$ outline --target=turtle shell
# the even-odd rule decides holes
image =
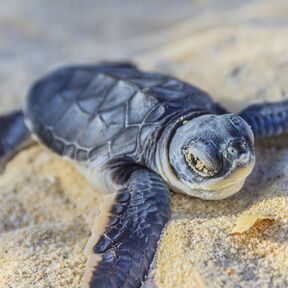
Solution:
[[[105,65],[67,67],[57,70],[36,82],[31,88],[26,104],[25,115],[34,134],[46,145],[59,154],[81,162],[96,160],[102,160],[121,155],[134,155],[140,152],[147,138],[163,119],[176,110],[181,110],[191,108],[202,110],[213,110],[215,105],[207,94],[201,90],[188,84],[171,77],[157,73],[143,72],[130,65]]]

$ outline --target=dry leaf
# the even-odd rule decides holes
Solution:
[[[239,216],[236,222],[236,224],[232,231],[231,231],[230,235],[234,235],[243,233],[251,229],[251,228],[256,226],[260,223],[264,221],[270,222],[272,224],[273,221],[274,223],[274,219],[270,218],[271,217],[264,216],[260,214],[250,214],[246,213]]]

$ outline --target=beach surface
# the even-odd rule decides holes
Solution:
[[[286,1],[207,1],[176,1],[156,1],[149,1],[139,7],[130,0],[121,5],[117,2],[93,1],[54,1],[45,2],[33,0],[21,1],[12,0],[7,4],[0,0],[0,112],[3,113],[20,107],[32,81],[52,69],[68,63],[92,63],[102,60],[130,59],[140,67],[174,75],[206,90],[214,99],[233,112],[237,112],[250,103],[262,101],[274,101],[288,97],[288,5]],[[205,201],[171,192],[172,216],[163,234],[147,280],[142,286],[148,288],[201,287],[288,287],[288,137],[257,143],[257,164],[241,191],[231,198],[220,201]],[[80,287],[86,260],[83,250],[90,234],[90,230],[103,197],[101,193],[91,188],[84,177],[70,164],[38,144],[34,144],[16,155],[8,164],[0,177],[0,287],[22,288],[35,287]],[[263,219],[242,233],[232,233],[242,215],[250,215]]]

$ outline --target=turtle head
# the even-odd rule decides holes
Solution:
[[[199,198],[215,200],[226,198],[234,194],[240,190],[244,183],[246,178],[251,172],[255,164],[254,141],[254,135],[249,125],[239,116],[231,114],[223,115],[202,115],[187,122],[178,128],[172,138],[169,148],[169,160],[170,170],[169,174],[173,174],[167,181],[174,189]]]

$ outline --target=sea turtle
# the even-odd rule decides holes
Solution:
[[[216,200],[231,196],[240,190],[255,164],[254,139],[273,136],[288,132],[288,100],[275,103],[263,103],[250,106],[237,115],[230,113],[213,101],[207,93],[189,84],[167,75],[142,71],[132,64],[126,63],[105,63],[101,64],[65,67],[57,70],[38,80],[32,87],[28,95],[23,112],[17,111],[0,117],[0,157],[5,160],[24,143],[31,133],[42,143],[55,152],[78,165],[93,185],[97,186],[98,190],[109,193],[102,208],[102,213],[96,221],[86,248],[88,259],[84,283],[84,287],[139,287],[145,278],[156,250],[160,235],[169,218],[169,189],[203,199]]]

